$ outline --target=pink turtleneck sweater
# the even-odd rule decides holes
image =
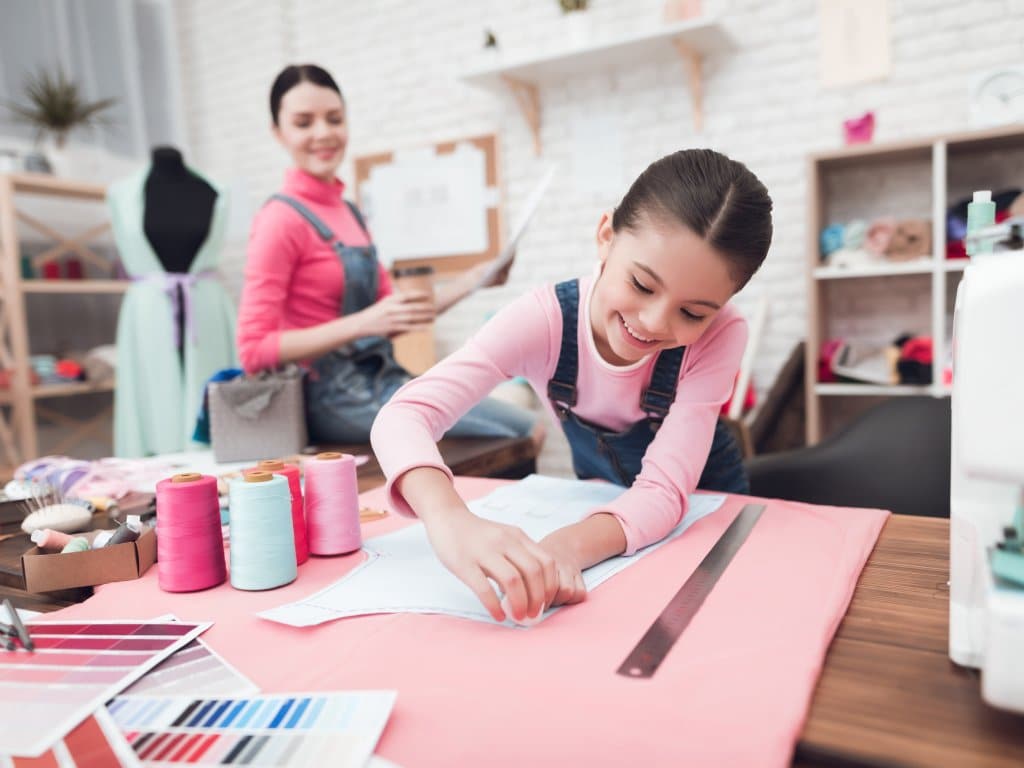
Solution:
[[[331,247],[299,213],[281,201],[271,200],[255,215],[249,240],[244,282],[237,327],[237,343],[241,362],[247,372],[276,366],[278,362],[281,331],[313,327],[340,316],[344,285],[344,272],[340,259]],[[296,198],[324,222],[344,245],[360,246],[369,245],[369,238],[343,200],[344,184],[339,180],[327,183],[295,167],[287,171],[281,193]],[[391,282],[383,265],[380,269],[378,300],[391,293]]]

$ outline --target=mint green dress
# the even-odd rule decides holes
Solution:
[[[218,192],[209,232],[186,275],[167,274],[144,233],[144,187],[149,167],[110,186],[107,197],[113,232],[123,265],[133,283],[124,294],[117,327],[117,382],[114,399],[114,452],[119,457],[139,457],[199,448],[191,439],[206,380],[217,370],[237,366],[234,307],[216,272],[223,241],[228,211],[227,191],[209,179],[205,180]],[[175,316],[179,283],[185,298],[183,359],[179,357],[176,341],[178,327]]]

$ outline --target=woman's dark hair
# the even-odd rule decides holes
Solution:
[[[324,69],[314,64],[288,65],[276,77],[272,85],[270,93],[270,109],[274,125],[278,125],[278,120],[281,103],[284,95],[295,86],[303,82],[310,82],[316,85],[328,88],[338,93],[343,98],[341,90],[331,75]]]
[[[634,182],[614,212],[612,222],[613,230],[636,229],[643,217],[656,224],[677,223],[684,225],[726,257],[729,271],[740,290],[756,272],[766,256],[772,237],[772,202],[766,188],[754,174],[742,164],[712,150],[692,149],[674,152],[651,164]]]

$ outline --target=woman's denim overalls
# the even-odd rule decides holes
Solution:
[[[600,478],[629,488],[640,471],[643,457],[674,400],[685,347],[664,350],[659,355],[648,387],[641,396],[640,407],[649,416],[621,432],[608,430],[578,417],[572,410],[577,400],[576,385],[578,369],[577,328],[579,305],[579,281],[573,280],[558,284],[555,288],[561,310],[563,325],[560,354],[554,375],[548,384],[548,396],[557,413],[571,448],[575,472],[579,478]],[[716,427],[710,453],[697,487],[701,489],[744,494],[749,492],[748,481],[743,467],[741,454],[729,429],[719,420]]]
[[[384,336],[360,338],[315,360],[305,382],[306,418],[311,441],[323,443],[367,443],[372,424],[381,407],[412,377],[394,358],[391,342]],[[298,200],[278,193],[271,198],[289,205],[311,224],[322,239],[330,244],[340,260],[344,271],[344,292],[340,314],[347,316],[367,308],[377,301],[379,289],[379,265],[375,246],[345,246],[328,226]],[[450,436],[473,437],[521,437],[530,434],[534,420],[533,415],[506,403],[486,398],[469,412],[445,434]],[[351,202],[345,201],[365,233],[365,224],[359,211]]]

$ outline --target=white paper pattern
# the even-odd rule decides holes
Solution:
[[[309,626],[347,617],[380,613],[437,613],[488,622],[494,622],[474,594],[442,565],[431,548],[422,525],[416,524],[366,542],[367,560],[334,584],[304,599],[257,614],[269,620],[293,626]],[[473,512],[487,519],[520,527],[535,541],[555,530],[578,521],[594,510],[618,497],[625,489],[609,484],[551,478],[533,475],[520,482],[503,486],[468,505]],[[684,520],[664,539],[630,556],[612,558],[586,570],[582,576],[589,591],[685,531],[689,526],[718,509],[725,500],[725,496],[700,494],[689,496],[689,510]],[[556,608],[545,612],[548,617]]]

